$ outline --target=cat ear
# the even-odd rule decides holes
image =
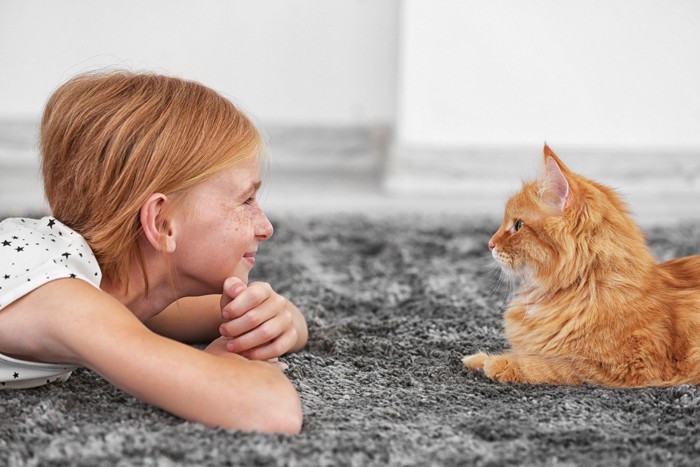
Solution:
[[[560,213],[568,206],[571,196],[571,188],[569,180],[567,177],[570,173],[568,169],[550,148],[545,143],[544,150],[544,173],[539,183],[539,191],[540,197],[544,204],[552,208]]]

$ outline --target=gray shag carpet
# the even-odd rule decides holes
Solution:
[[[0,465],[159,465],[605,465],[700,465],[700,391],[694,385],[663,389],[612,390],[593,386],[574,387],[502,385],[462,369],[461,356],[478,350],[499,351],[507,345],[501,332],[501,315],[510,291],[502,284],[485,245],[498,223],[485,219],[333,217],[277,220],[275,236],[262,249],[253,279],[270,281],[305,312],[311,333],[307,350],[283,358],[289,365],[288,375],[304,400],[305,420],[302,434],[296,437],[227,431],[186,422],[145,404],[113,387],[91,371],[79,369],[67,382],[24,391],[0,391]],[[647,235],[659,259],[700,253],[700,224],[690,223],[647,229]]]

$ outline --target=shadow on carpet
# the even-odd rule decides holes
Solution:
[[[492,221],[415,218],[372,220],[362,217],[333,217],[321,219],[286,219],[275,222],[275,237],[262,246],[252,280],[267,280],[304,310],[311,331],[307,349],[284,358],[290,367],[288,374],[302,396],[305,414],[303,433],[296,437],[244,433],[211,428],[183,421],[144,404],[110,385],[89,370],[78,370],[67,382],[30,390],[0,392],[0,465],[17,465],[557,465],[697,465],[700,460],[700,392],[694,385],[665,389],[610,390],[592,386],[571,387],[502,385],[462,369],[461,357],[479,350],[498,351],[507,346],[501,331],[501,315],[510,291],[501,282],[485,245],[498,224]],[[683,224],[646,230],[658,259],[700,253],[700,225]]]

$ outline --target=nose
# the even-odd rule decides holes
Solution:
[[[270,221],[262,210],[259,210],[259,216],[258,221],[256,227],[256,236],[259,241],[264,241],[268,239],[272,236],[274,232],[274,228]]]
[[[492,240],[491,239],[488,243],[488,247],[491,252],[495,247],[495,242],[494,244]]]

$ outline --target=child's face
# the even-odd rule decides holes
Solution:
[[[258,245],[272,235],[273,227],[257,203],[256,195],[260,185],[259,166],[257,157],[234,168],[221,173],[194,187],[188,194],[185,204],[173,217],[176,236],[176,249],[172,257],[178,289],[185,289],[192,294],[220,293],[225,279],[234,275],[247,284],[249,273],[254,264]]]

